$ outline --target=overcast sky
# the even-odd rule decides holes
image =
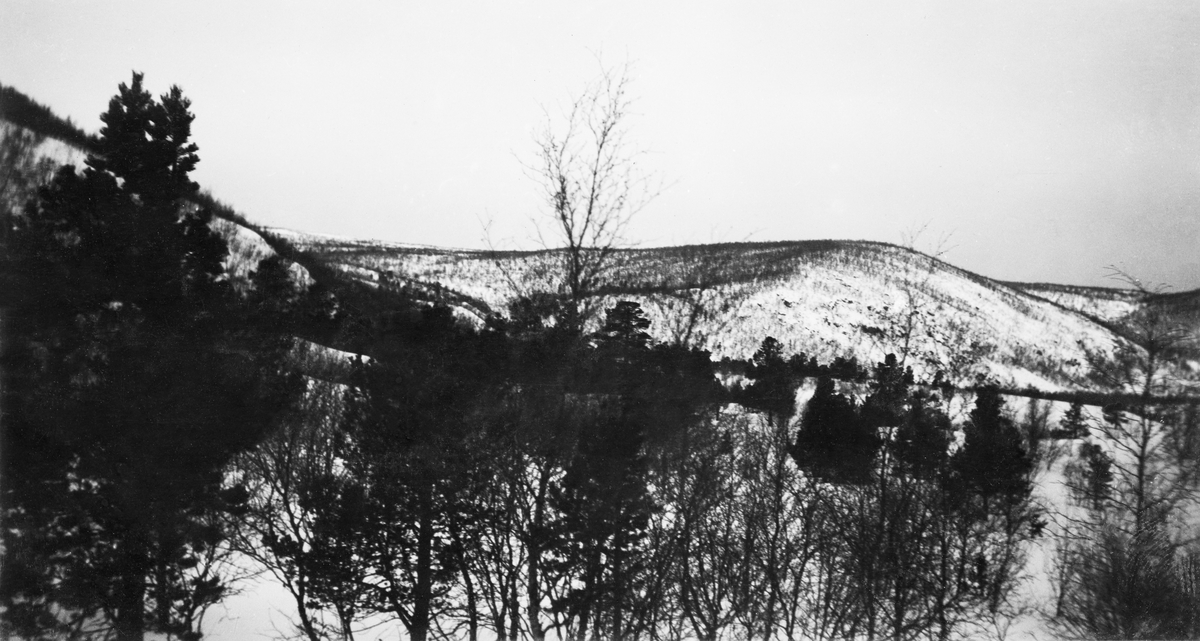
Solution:
[[[200,184],[257,222],[314,232],[461,247],[482,246],[483,220],[493,220],[493,237],[528,247],[538,191],[521,170],[544,110],[577,94],[601,70],[597,57],[611,65],[631,61],[636,110],[631,134],[670,186],[634,223],[629,238],[643,246],[714,241],[843,238],[899,242],[907,231],[927,224],[924,249],[949,234],[949,262],[994,278],[1104,285],[1106,264],[1181,290],[1200,285],[1200,2],[1042,2],[714,3],[575,2],[437,3],[75,2],[4,0],[0,2],[0,83],[12,85],[93,131],[115,88],[137,68],[156,94],[177,83],[193,101]]]

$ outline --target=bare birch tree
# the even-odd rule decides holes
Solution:
[[[563,110],[561,123],[547,112],[544,128],[535,134],[536,160],[526,165],[527,174],[538,184],[550,219],[547,232],[539,226],[539,237],[544,247],[560,250],[556,258],[560,263],[556,286],[564,304],[561,321],[570,329],[579,330],[598,308],[590,300],[619,267],[620,250],[627,242],[625,235],[628,224],[661,190],[658,178],[643,168],[641,161],[645,153],[629,137],[632,102],[628,64],[616,69],[607,69]]]
[[[1066,633],[1134,638],[1194,638],[1199,629],[1196,597],[1185,588],[1180,564],[1188,557],[1191,528],[1185,521],[1200,499],[1200,428],[1194,411],[1163,401],[1181,391],[1183,365],[1194,337],[1172,312],[1159,289],[1149,287],[1125,273],[1113,269],[1114,276],[1139,292],[1142,305],[1124,321],[1123,332],[1130,342],[1120,344],[1111,356],[1088,352],[1094,381],[1126,397],[1129,403],[1106,406],[1103,420],[1094,423],[1093,436],[1099,436],[1099,444],[1085,444],[1080,453],[1079,472],[1067,480],[1074,495],[1084,497],[1085,514],[1077,517],[1065,516],[1064,544],[1060,546],[1057,622]]]
[[[1171,313],[1158,289],[1148,287],[1127,274],[1114,270],[1114,276],[1137,289],[1143,305],[1125,321],[1125,333],[1131,342],[1120,344],[1110,359],[1094,353],[1088,354],[1094,380],[1119,393],[1134,395],[1127,408],[1113,408],[1106,420],[1097,423],[1097,428],[1114,449],[1114,470],[1118,488],[1112,500],[1132,519],[1133,530],[1138,533],[1156,520],[1156,515],[1177,510],[1200,497],[1200,465],[1195,462],[1200,446],[1195,428],[1182,421],[1178,408],[1162,403],[1163,398],[1178,392],[1184,368],[1181,363],[1193,341],[1192,332]]]

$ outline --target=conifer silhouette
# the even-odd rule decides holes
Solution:
[[[239,304],[222,275],[227,245],[207,226],[212,214],[190,202],[198,187],[188,178],[198,159],[190,135],[190,103],[176,86],[156,101],[142,87],[142,75],[135,72],[109,104],[97,149],[82,172],[64,166],[16,221],[2,267],[11,288],[3,358],[6,371],[3,461],[6,478],[21,479],[4,487],[5,562],[2,592],[5,628],[24,636],[74,628],[111,630],[117,639],[142,639],[147,631],[197,639],[197,616],[224,594],[220,581],[203,574],[203,563],[222,537],[218,514],[236,508],[237,493],[221,491],[221,469],[233,454],[254,444],[288,396],[279,350],[259,350],[255,338],[238,328]]]

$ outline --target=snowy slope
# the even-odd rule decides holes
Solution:
[[[255,231],[231,221],[214,217],[209,226],[226,241],[228,248],[228,255],[223,263],[230,280],[238,291],[245,291],[249,286],[250,275],[257,267],[260,261],[276,254],[275,250]],[[288,266],[293,282],[302,287],[307,287],[314,282],[307,269],[297,263],[289,262]]]
[[[234,222],[214,217],[211,227],[228,243],[229,254],[224,262],[231,282],[238,291],[245,291],[249,285],[249,276],[261,260],[276,253],[257,232]],[[79,171],[83,170],[88,152],[56,138],[46,137],[39,143],[34,152],[38,159],[48,159],[56,167],[72,165]],[[289,262],[289,268],[296,284],[305,288],[314,281],[303,266]],[[1,120],[0,125],[7,127],[17,126]]]
[[[1045,299],[1069,309],[1106,322],[1118,322],[1139,308],[1138,291],[1130,289],[1068,286],[1039,283],[1005,283],[1014,288]]]
[[[56,166],[73,165],[80,171],[83,167],[87,153],[69,144],[54,138],[46,137],[37,148],[36,153],[39,157],[51,159]]]
[[[942,368],[964,383],[981,372],[1006,385],[1052,390],[1084,387],[1085,350],[1108,354],[1124,340],[1090,314],[1000,282],[978,276],[918,253],[878,242],[816,241],[633,250],[621,253],[621,264],[611,275],[616,289],[597,302],[607,306],[620,298],[640,301],[653,322],[651,330],[658,341],[688,339],[721,357],[748,358],[767,335],[779,339],[790,353],[802,352],[826,362],[836,356],[853,356],[868,364],[891,352],[906,354],[920,377]],[[552,252],[490,252],[445,249],[334,238],[271,230],[356,278],[375,284],[433,288],[459,296],[451,303],[480,315],[503,311],[518,294],[552,290],[559,255]],[[1105,316],[1127,314],[1135,303],[1113,299]],[[1081,295],[1073,301],[1078,309],[1091,309]]]
[[[1008,283],[1013,287],[1079,312],[1121,332],[1130,324],[1137,325],[1138,313],[1148,306],[1153,306],[1157,311],[1165,314],[1166,321],[1190,333],[1194,360],[1200,361],[1200,289],[1180,292],[1167,290],[1147,295],[1133,289],[1119,289],[1038,284]]]

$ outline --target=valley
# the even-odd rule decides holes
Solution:
[[[2,122],[13,181],[6,183],[0,308],[3,360],[5,497],[3,631],[17,638],[201,638],[615,640],[1101,638],[1132,631],[1142,638],[1184,638],[1200,629],[1200,550],[1193,537],[1200,501],[1200,290],[1167,294],[1129,279],[1113,288],[997,281],[899,244],[849,240],[493,251],[350,239],[259,225],[188,181],[185,171],[154,173],[153,127],[117,146],[114,134],[61,141],[30,122]],[[137,101],[124,84],[105,117],[114,122],[141,109],[186,120],[179,96]],[[572,290],[572,261],[595,266]],[[165,138],[187,159],[186,135]]]

